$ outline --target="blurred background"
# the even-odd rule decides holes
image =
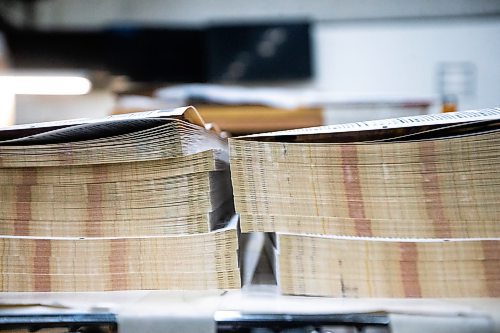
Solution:
[[[298,0],[252,1],[230,0],[85,0],[0,0],[0,125],[90,117],[171,107],[190,104],[196,106],[207,120],[236,135],[255,132],[449,111],[500,106],[500,0],[325,0],[303,1]]]

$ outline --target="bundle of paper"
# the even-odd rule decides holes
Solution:
[[[500,176],[497,171],[500,160],[500,108],[451,114],[402,118],[271,133],[242,137],[230,140],[231,169],[236,209],[241,215],[241,227],[244,232],[264,231],[269,232],[364,237],[385,237],[442,239],[457,238],[500,238],[500,206]],[[328,269],[332,263],[320,256],[307,255],[317,241],[311,241],[297,247],[306,259],[319,266],[317,281],[305,272],[303,264],[296,262],[296,270],[290,265],[278,265],[282,284],[284,275],[289,280],[283,291],[289,293],[324,295],[334,294],[323,281],[335,278]],[[381,289],[378,295],[364,288],[357,296],[396,296],[402,293]],[[298,256],[280,248],[278,262],[293,262]],[[431,267],[438,280],[446,276],[440,273],[447,269],[440,261]],[[304,279],[319,286],[314,292],[296,285]],[[468,288],[462,292],[471,296],[494,295]],[[462,296],[451,289],[445,289],[434,296]],[[391,270],[391,262],[381,260],[379,265],[387,270]],[[367,275],[358,279],[382,279],[368,271]],[[336,240],[329,238],[324,242],[331,242],[334,249]],[[383,280],[397,281],[387,274]],[[416,265],[425,265],[416,259]],[[497,283],[496,296],[500,292]],[[477,271],[476,279],[482,277]],[[433,296],[432,292],[423,295]],[[340,292],[336,296],[346,295]]]
[[[214,150],[179,159],[185,160],[181,165],[191,161],[195,158],[200,159],[201,164],[198,168],[205,171],[170,176],[175,169],[169,170],[172,161],[165,160],[90,166],[48,167],[0,169],[0,179],[3,208],[0,212],[0,233],[10,235],[65,236],[92,236],[105,237],[175,233],[207,232],[216,227],[234,212],[231,193],[231,186],[227,167],[215,162],[217,154]],[[183,172],[188,171],[194,167],[187,167]]]
[[[0,236],[0,249],[2,249],[0,282],[4,291],[87,291],[161,289],[215,289],[238,288],[240,284],[237,256],[238,242],[235,225],[209,233],[186,235],[154,236],[107,238],[52,238]]]
[[[225,149],[225,144],[218,136],[211,134],[203,126],[203,120],[198,116],[192,116],[196,109],[190,108],[180,108],[170,112],[162,111],[150,112],[145,115],[138,113],[92,120],[82,120],[15,126],[3,129],[0,133],[1,146],[0,159],[0,167],[21,167],[100,164],[109,163],[119,163],[149,160],[155,160],[189,155],[211,149]]]
[[[0,143],[0,233],[3,246],[1,270],[4,290],[58,290],[175,289],[233,288],[239,286],[236,225],[225,227],[234,213],[226,144],[217,134],[205,129],[201,120],[192,107],[170,111],[161,111],[95,120],[17,126],[0,130],[0,138],[8,138]],[[225,264],[206,259],[207,256],[226,260]],[[171,257],[176,253],[184,253],[182,257]]]
[[[277,272],[282,292],[288,294],[298,294],[343,297],[425,297],[429,298],[442,297],[500,297],[500,239],[455,239],[446,241],[433,239],[401,239],[296,235],[292,234],[278,234],[279,258],[277,262]]]

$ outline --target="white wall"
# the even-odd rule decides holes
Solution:
[[[458,106],[463,109],[500,106],[500,19],[461,19],[459,20],[397,21],[346,24],[322,23],[317,25],[314,33],[316,49],[316,86],[337,91],[354,93],[394,93],[424,95],[433,95],[438,93],[437,84],[437,65],[441,62],[470,62],[475,65],[477,77],[475,95],[461,98]]]
[[[80,118],[97,118],[104,117],[110,114],[113,109],[114,103],[114,96],[108,92],[96,90],[87,95],[65,96],[54,96],[16,95],[16,116],[15,122],[20,124]]]

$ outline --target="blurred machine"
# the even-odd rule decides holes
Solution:
[[[217,82],[268,81],[299,80],[312,78],[310,26],[307,22],[261,23],[212,25],[204,28],[168,26],[149,26],[125,24],[116,24],[101,30],[38,30],[30,28],[19,29],[0,21],[0,29],[4,34],[10,54],[10,60],[13,68],[32,69],[71,69],[104,70],[116,75],[124,75],[136,82]]]

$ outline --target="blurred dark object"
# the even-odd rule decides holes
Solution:
[[[129,26],[123,26],[99,31],[42,31],[29,29],[17,30],[12,30],[5,33],[10,54],[11,64],[14,68],[23,69],[75,69],[106,70],[114,74],[125,75],[135,81],[148,82],[196,82],[205,80],[203,64],[203,35],[201,31],[182,29],[154,28],[141,28]]]
[[[204,35],[202,30],[173,28],[146,28],[121,26],[104,31],[106,43],[104,50],[105,56],[104,62],[106,69],[115,74],[127,75],[135,81],[148,82],[204,82],[206,78],[204,64],[205,53],[203,45],[204,41]]]
[[[11,66],[20,69],[76,69],[105,70],[118,75],[127,75],[132,81],[145,82],[210,82],[271,81],[311,78],[311,60],[309,23],[257,24],[215,26],[204,29],[167,27],[144,27],[133,25],[118,25],[102,30],[38,30],[30,28],[15,28],[2,21],[0,25],[0,30],[5,36],[10,54]]]
[[[106,67],[103,61],[105,45],[104,38],[104,34],[98,32],[86,31],[54,31],[48,32],[29,29],[13,30],[5,33],[10,56],[11,65],[15,68],[20,69],[70,69],[74,68],[83,69],[103,69]]]
[[[309,23],[283,23],[281,24],[255,24],[214,26],[207,29],[207,43],[208,75],[209,81],[227,81],[231,82],[248,81],[261,81],[306,79],[312,76]]]

